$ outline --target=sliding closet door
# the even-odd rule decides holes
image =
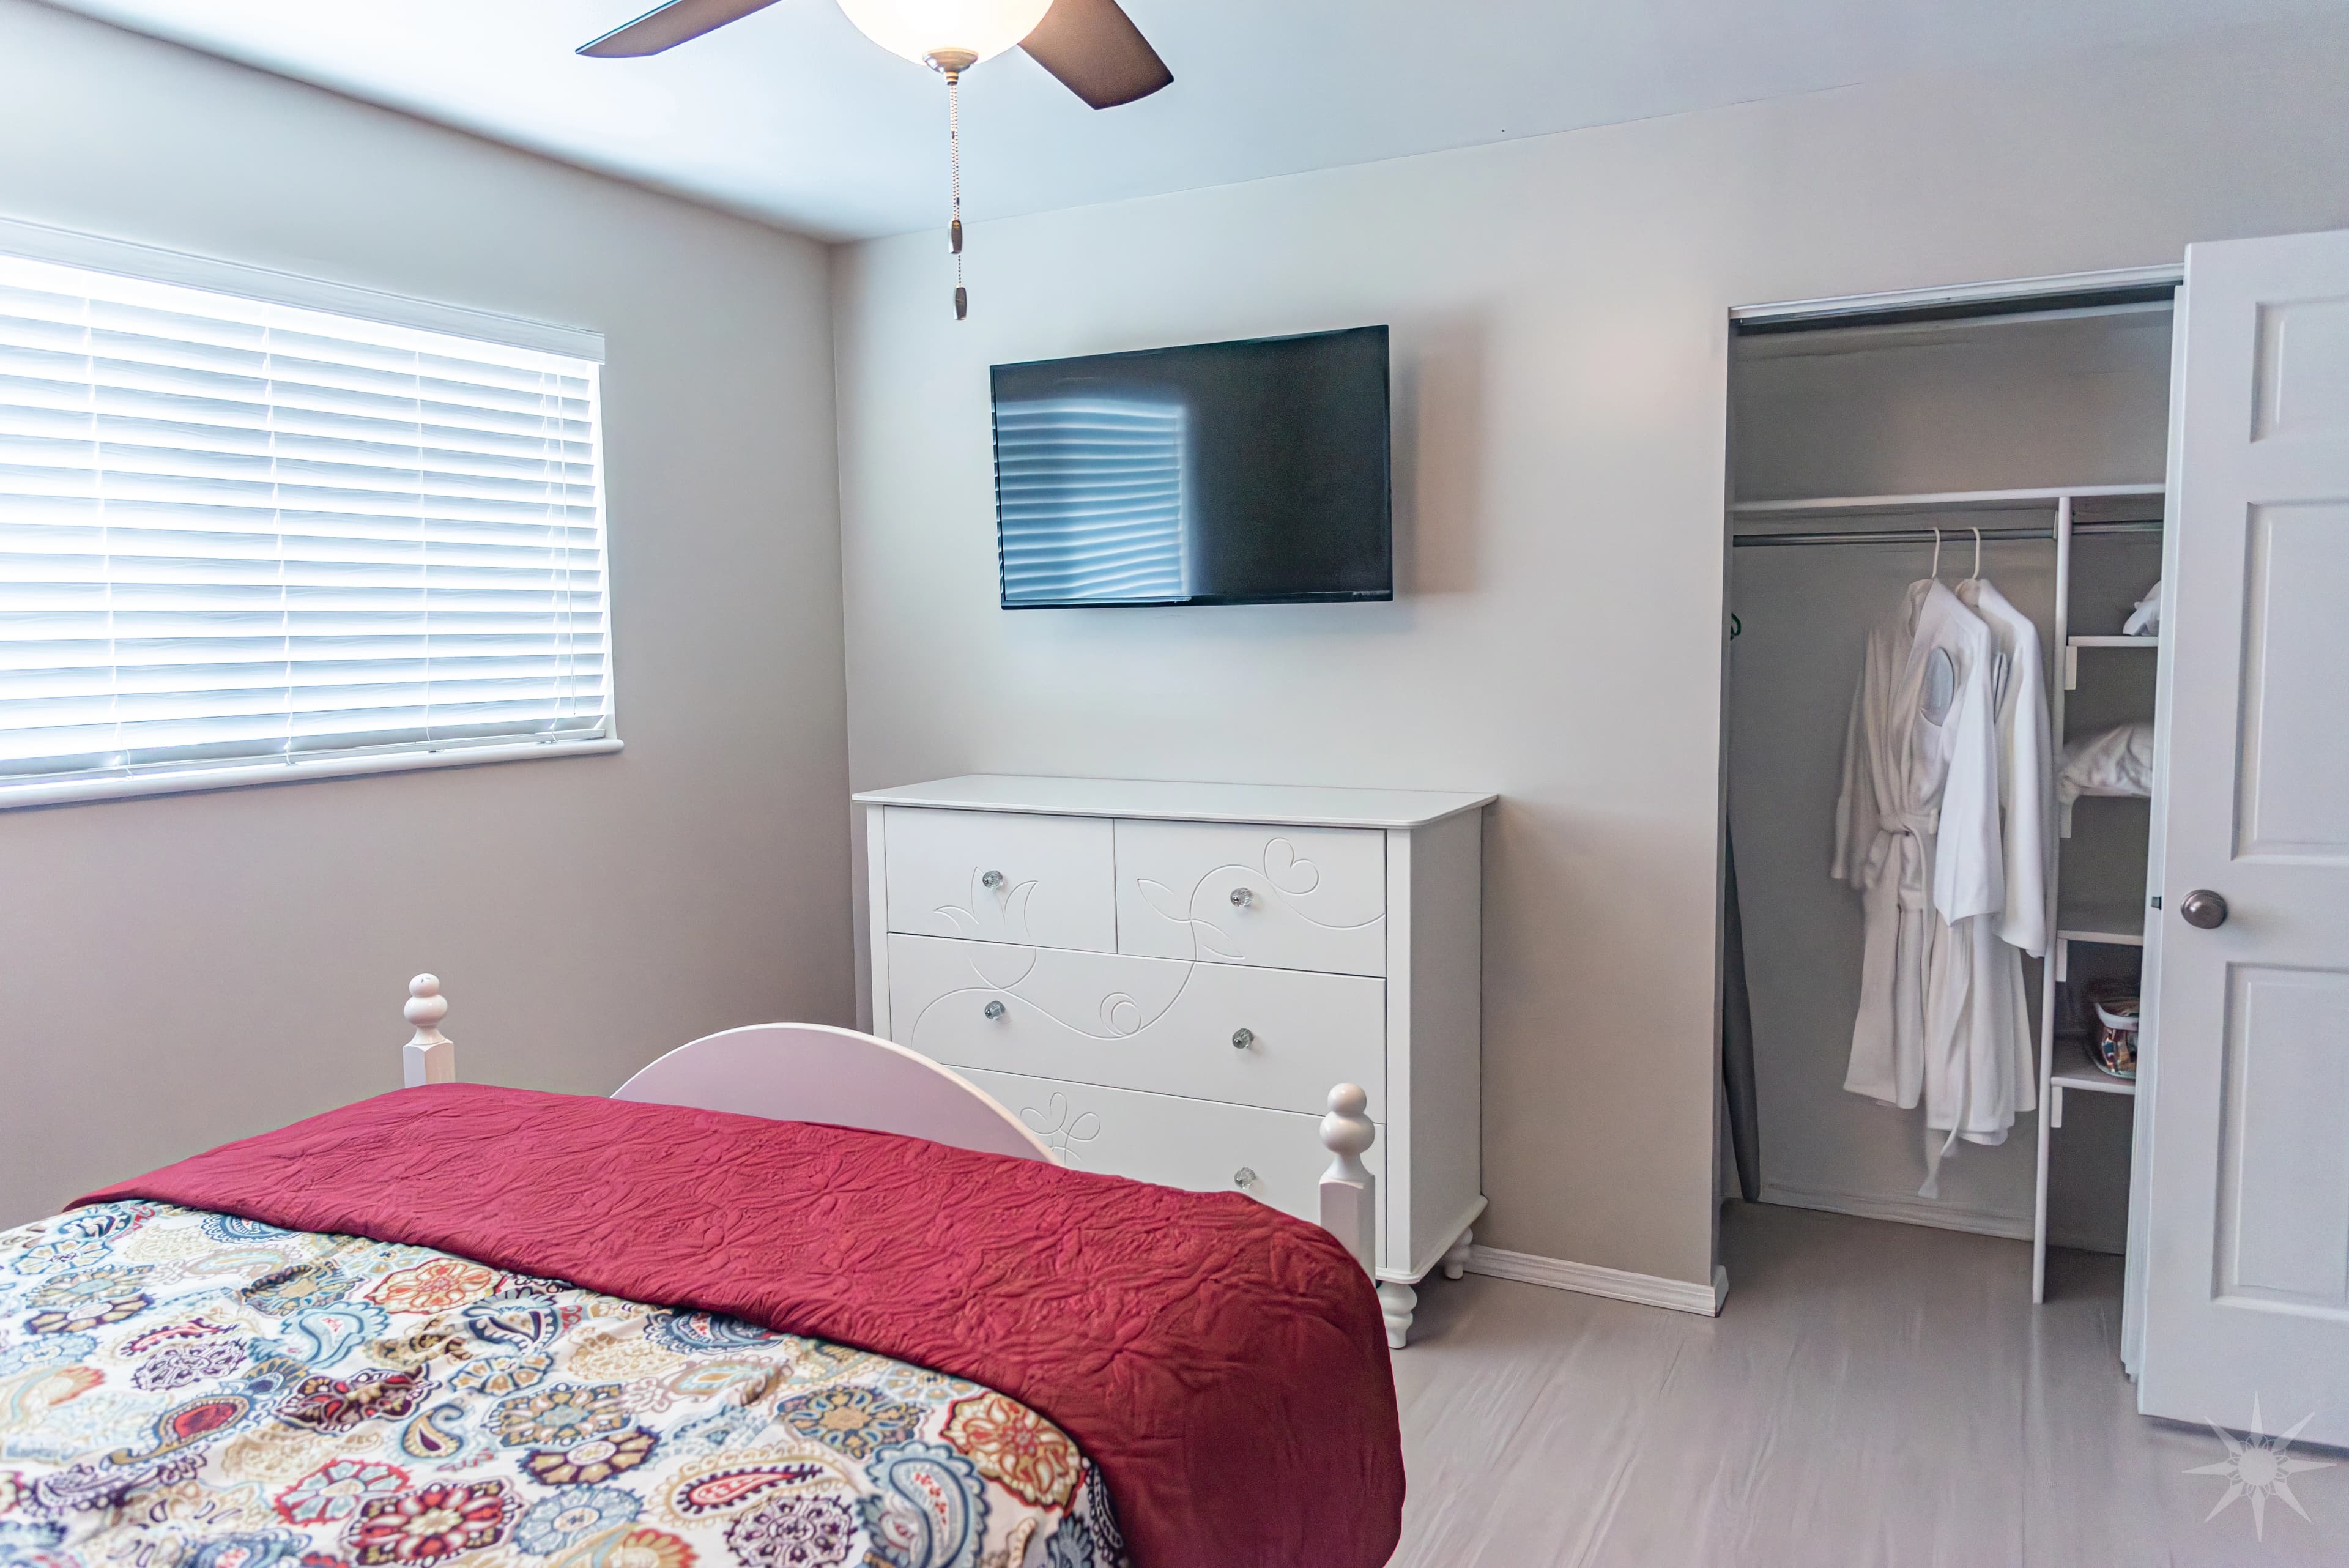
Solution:
[[[2161,910],[2147,917],[2158,956],[2144,1131],[2148,1131],[2142,1409],[2152,1415],[2243,1428],[2257,1400],[2270,1431],[2286,1430],[2311,1414],[2304,1440],[2349,1445],[2349,232],[2192,246],[2182,299],[2183,376],[2177,389],[2160,719],[2168,763],[2156,808]]]

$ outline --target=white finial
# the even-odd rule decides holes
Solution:
[[[429,973],[413,977],[409,986],[409,999],[403,1007],[403,1016],[417,1031],[416,1044],[440,1044],[444,1039],[437,1026],[447,1014],[450,1003],[440,993],[438,977]]]
[[[1329,1112],[1320,1124],[1321,1142],[1338,1157],[1328,1175],[1343,1179],[1359,1179],[1368,1173],[1360,1158],[1375,1142],[1376,1127],[1365,1114],[1368,1095],[1362,1087],[1350,1083],[1334,1086],[1328,1099]]]
[[[1375,1142],[1376,1127],[1366,1115],[1367,1091],[1353,1084],[1340,1084],[1330,1092],[1329,1113],[1320,1123],[1320,1139],[1336,1158],[1320,1180],[1319,1222],[1341,1241],[1362,1268],[1376,1277],[1376,1182],[1360,1157]]]
[[[403,1007],[403,1017],[415,1030],[403,1053],[405,1085],[455,1082],[454,1044],[437,1027],[449,1011],[450,1002],[440,992],[439,977],[429,973],[415,976],[409,984],[409,998]]]

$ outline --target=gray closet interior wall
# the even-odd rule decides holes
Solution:
[[[1764,1199],[2028,1238],[2032,1227],[2035,1112],[1995,1148],[1963,1145],[1943,1168],[1939,1199],[1924,1199],[1921,1113],[1887,1109],[1841,1089],[1859,981],[1862,929],[1858,895],[1830,877],[1832,826],[1847,710],[1868,631],[1930,567],[1930,544],[1733,549],[1732,603],[1743,632],[1732,642],[1728,771],[1753,1012]],[[1740,338],[1732,368],[1733,477],[1738,501],[2161,482],[2165,468],[2170,316],[2164,311],[1813,330]],[[2060,1243],[2118,1252],[2125,1241],[2130,1099],[2075,1095],[2050,1157],[2051,1235]],[[2086,536],[2076,541],[2074,631],[2117,631],[2127,603],[2158,576],[2158,536]],[[2144,801],[2092,801],[2079,807],[2066,877],[2094,864],[2100,890],[2142,891]],[[2052,540],[1986,544],[1982,574],[2040,623],[2052,680],[2062,680],[2062,651],[2051,642],[2055,561]],[[1944,526],[1940,576],[1954,586],[1972,569],[1969,527],[2052,524],[2052,507],[2040,513],[1954,513],[1779,524],[1806,529]],[[2084,728],[2083,701],[2109,705],[2114,722],[2151,711],[2148,692],[2075,692],[2074,733]],[[2041,965],[2025,959],[2025,982],[2037,1026]]]

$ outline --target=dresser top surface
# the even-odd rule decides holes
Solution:
[[[859,793],[852,798],[860,804],[1027,814],[1392,829],[1411,829],[1485,806],[1498,798],[1495,794],[1354,788],[977,774]]]

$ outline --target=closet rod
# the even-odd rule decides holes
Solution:
[[[1936,536],[1934,529],[1911,529],[1804,533],[1745,533],[1732,535],[1736,546],[1767,545],[1931,544]],[[2073,535],[2160,533],[2163,525],[2158,521],[2076,522],[2072,528]],[[1983,542],[2023,540],[2053,542],[2056,534],[2052,526],[2005,526],[1981,528],[1979,534]],[[1946,545],[1970,544],[1977,531],[1971,526],[1943,527],[1938,535]]]

